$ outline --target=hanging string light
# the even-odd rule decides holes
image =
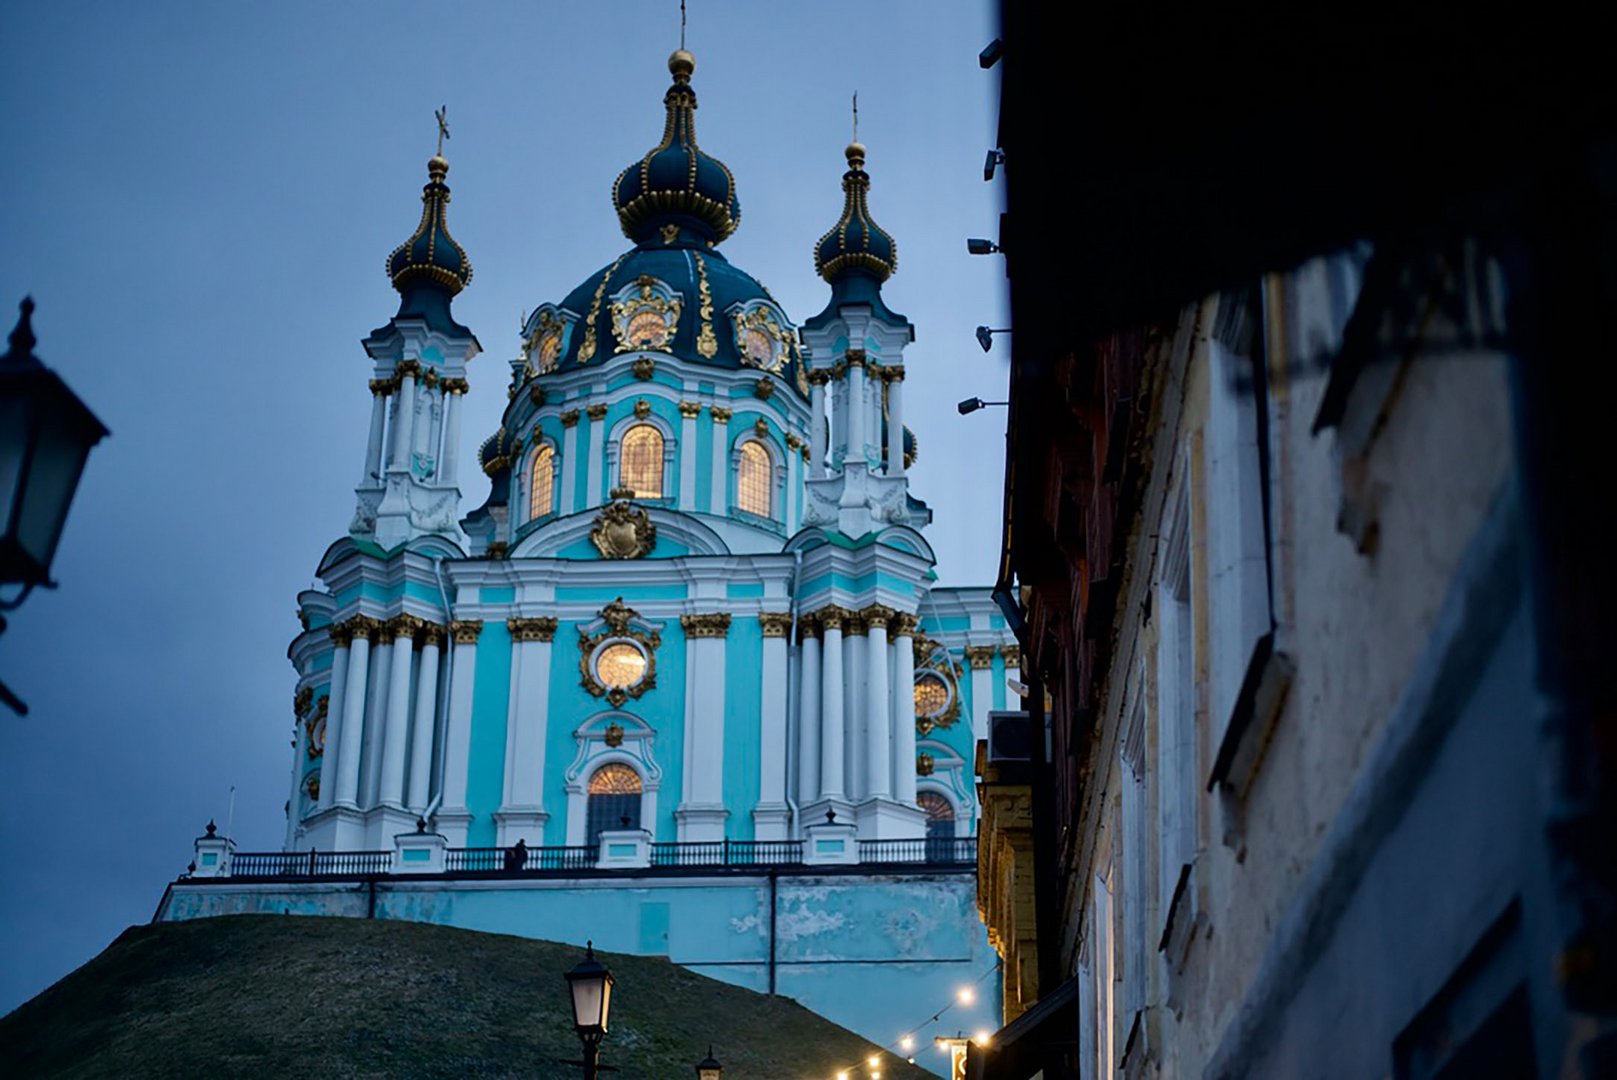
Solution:
[[[958,1005],[968,1006],[977,1000],[977,985],[1000,970],[1001,964],[997,961],[971,982],[957,988],[951,1000],[922,1021],[912,1027],[882,1049],[911,1064],[916,1060],[909,1054],[916,1046],[917,1037],[921,1030],[940,1021],[943,1016]],[[869,1080],[879,1080],[882,1057],[877,1054],[868,1057],[863,1064],[867,1070],[863,1076]],[[852,1080],[862,1064],[857,1062],[834,1070],[834,1080]],[[986,1047],[992,1034],[986,1030],[978,1030],[973,1040]]]

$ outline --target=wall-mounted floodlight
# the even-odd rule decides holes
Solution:
[[[960,401],[957,405],[958,412],[962,415],[968,415],[983,408],[993,406],[1008,406],[1008,401],[985,401],[979,398],[974,397]]]
[[[1000,59],[1003,53],[1003,43],[1001,39],[996,38],[987,45],[979,54],[979,64],[982,69],[989,69]]]
[[[991,328],[985,325],[979,325],[975,331],[976,339],[985,353],[990,351],[994,334],[1010,332],[1010,328]]]
[[[967,238],[968,253],[975,255],[991,255],[1001,251],[1000,246],[989,240],[981,238]]]
[[[990,149],[987,153],[984,166],[983,176],[985,182],[992,182],[997,166],[1004,163],[1005,159],[1004,151],[997,149]]]

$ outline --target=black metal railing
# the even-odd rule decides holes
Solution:
[[[368,877],[393,873],[393,853],[386,851],[235,853],[223,879],[303,879],[325,877]],[[798,867],[804,864],[802,841],[784,840],[756,841],[722,840],[709,842],[659,843],[650,844],[650,866],[656,868],[753,868]],[[449,848],[445,856],[445,872],[484,874],[554,874],[597,869],[599,851],[595,846]],[[920,865],[962,868],[976,864],[976,839],[971,837],[859,841],[859,862],[865,865]]]
[[[360,876],[390,873],[393,852],[387,851],[340,852],[310,851],[287,853],[236,853],[230,860],[228,876],[233,878],[278,877]]]

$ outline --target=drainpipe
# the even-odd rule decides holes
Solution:
[[[778,871],[776,867],[771,866],[768,873],[770,906],[769,921],[768,986],[768,993],[773,996],[777,991],[777,935],[776,930],[778,907],[777,893]]]
[[[793,796],[793,788],[797,774],[795,756],[797,745],[797,729],[802,722],[800,711],[801,691],[792,694],[793,648],[798,636],[799,605],[798,591],[802,562],[802,549],[794,550],[794,567],[791,584],[791,626],[788,647],[787,691],[786,776],[783,788],[789,813],[789,837],[799,839],[799,807]],[[771,957],[774,949],[772,913],[771,918]],[[774,971],[772,958],[770,972],[772,994]],[[800,668],[800,660],[794,665]]]
[[[443,720],[435,734],[434,742],[438,763],[436,788],[422,817],[430,823],[442,802],[444,783],[445,760],[451,686],[454,672],[453,653],[454,647],[452,627],[453,616],[443,569],[444,558],[440,555],[433,558],[433,566],[445,619],[446,642],[445,657],[445,675],[440,689],[437,711]]]

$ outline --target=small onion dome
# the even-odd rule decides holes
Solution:
[[[872,276],[879,284],[897,270],[896,241],[872,220],[867,203],[867,194],[870,184],[869,175],[864,171],[865,147],[856,142],[849,145],[845,152],[849,168],[843,178],[845,204],[839,221],[818,241],[815,251],[815,267],[820,276],[831,283],[846,273],[857,272]]]
[[[510,441],[503,427],[482,443],[478,454],[479,464],[487,475],[493,477],[510,468]]]
[[[723,163],[698,149],[694,128],[696,96],[689,82],[695,66],[694,55],[682,49],[672,53],[667,64],[674,80],[665,96],[666,116],[665,130],[661,142],[636,163],[623,170],[614,182],[612,197],[625,236],[641,244],[661,234],[668,237],[688,230],[707,243],[717,243],[729,237],[738,227],[741,213],[734,177]]]
[[[450,199],[450,190],[444,182],[449,163],[441,156],[434,156],[428,161],[429,179],[422,192],[423,210],[421,220],[413,235],[391,253],[387,261],[387,272],[394,287],[408,300],[410,291],[422,284],[429,284],[445,291],[450,298],[459,293],[472,279],[472,268],[466,254],[449,233],[446,223],[446,207]]]

